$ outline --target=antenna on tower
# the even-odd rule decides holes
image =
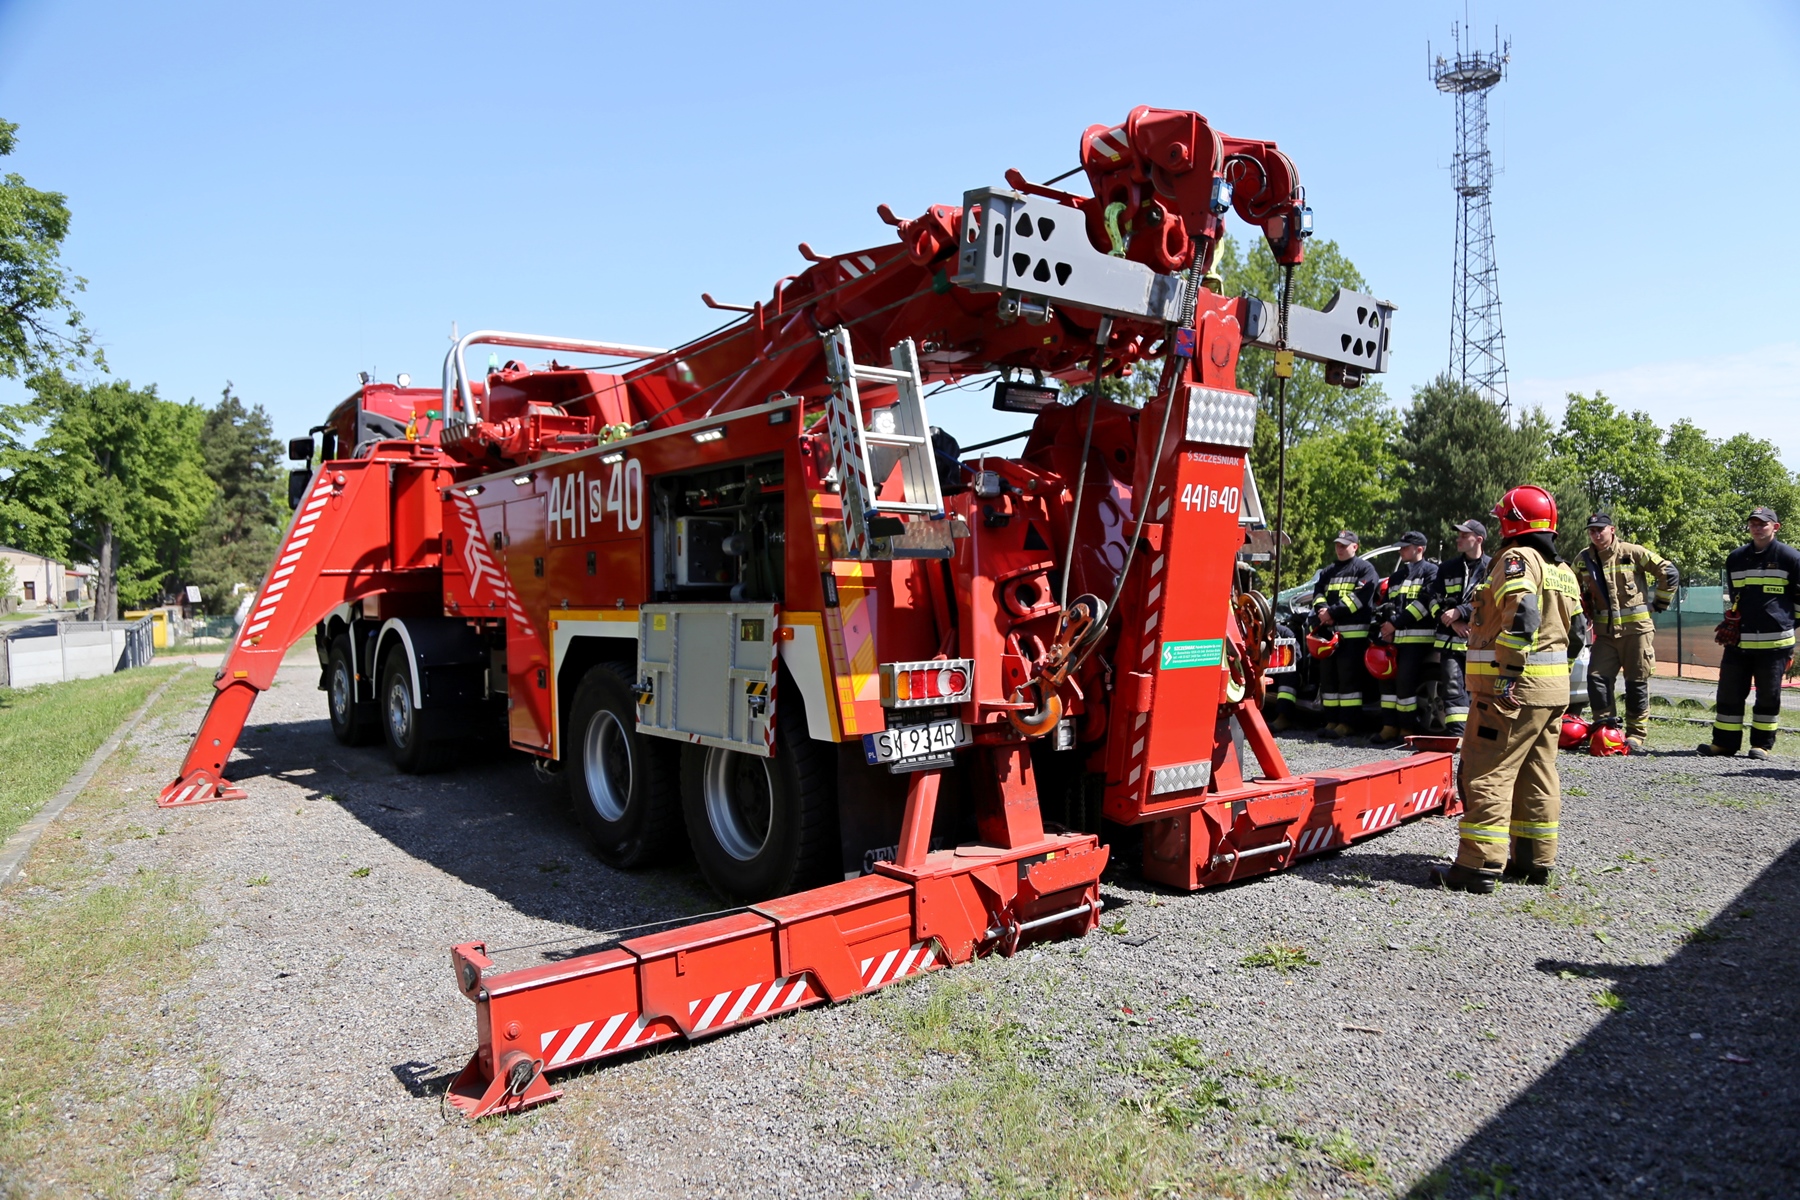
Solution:
[[[1452,166],[1453,180],[1458,197],[1452,304],[1450,373],[1505,409],[1509,401],[1491,211],[1492,164],[1488,144],[1487,93],[1504,78],[1510,57],[1510,39],[1502,43],[1496,26],[1492,53],[1463,45],[1463,23],[1453,23],[1454,59],[1436,56],[1431,63],[1431,77],[1437,89],[1456,97],[1457,147]]]

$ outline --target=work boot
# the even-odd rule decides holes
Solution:
[[[1632,736],[1628,735],[1624,741],[1629,754],[1640,755],[1646,752],[1645,740],[1640,736]]]
[[[1493,873],[1463,866],[1459,864],[1453,864],[1447,867],[1432,867],[1429,872],[1429,883],[1451,891],[1460,891],[1480,895],[1493,894],[1497,880]]]
[[[1328,723],[1320,728],[1317,736],[1322,739],[1334,740],[1343,737],[1346,729],[1338,723]]]
[[[1526,866],[1509,859],[1500,877],[1506,882],[1525,883],[1535,886],[1545,886],[1551,881],[1553,868],[1545,866]]]
[[[1754,760],[1765,761],[1772,757],[1771,751],[1761,747],[1752,747],[1748,752],[1748,757]]]
[[[1283,732],[1287,731],[1293,727],[1293,723],[1285,712],[1277,715],[1270,723],[1271,730],[1278,732]]]
[[[1731,756],[1734,752],[1712,743],[1707,743],[1696,746],[1698,755],[1710,757]]]
[[[1400,737],[1400,729],[1394,725],[1384,725],[1370,741],[1370,746],[1383,746],[1392,744],[1398,741]]]

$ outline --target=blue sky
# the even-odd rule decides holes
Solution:
[[[890,240],[874,205],[911,215],[1018,168],[1040,180],[1073,166],[1079,132],[1142,103],[1199,110],[1228,134],[1275,139],[1297,162],[1322,236],[1336,239],[1399,314],[1389,394],[1402,399],[1446,364],[1452,227],[1452,103],[1428,82],[1426,40],[1441,48],[1464,11],[1485,45],[1496,21],[1512,40],[1511,74],[1492,97],[1500,283],[1514,398],[1559,408],[1565,390],[1599,388],[1665,423],[1686,415],[1719,436],[1748,429],[1774,439],[1800,468],[1800,309],[1793,207],[1800,192],[1800,5],[1764,0],[1685,5],[1480,4],[1103,6],[1050,3],[920,7],[808,5],[125,4],[0,0],[0,115],[21,125],[21,149],[1,167],[68,196],[75,217],[65,262],[91,282],[82,303],[117,375],[210,403],[227,379],[274,414],[279,435],[302,432],[353,387],[358,369],[436,382],[451,323],[669,346],[718,323],[697,296],[752,300],[801,266],[797,241],[834,252]],[[931,414],[967,441],[1016,426],[972,393],[965,409]]]

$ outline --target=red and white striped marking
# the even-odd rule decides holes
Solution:
[[[1384,828],[1397,820],[1396,812],[1399,807],[1399,803],[1393,803],[1366,810],[1360,815],[1360,825],[1363,832]]]
[[[917,942],[903,952],[897,949],[889,951],[878,959],[873,957],[862,960],[861,967],[864,988],[873,989],[907,976],[921,973],[941,964],[937,961],[937,946],[933,940]]]
[[[300,508],[255,606],[240,633],[240,648],[253,648],[272,622],[287,588],[304,554],[304,549],[332,496],[332,477],[320,469],[317,481]]]
[[[1145,599],[1146,619],[1141,634],[1140,670],[1148,670],[1160,654],[1160,643],[1155,635],[1164,605],[1164,571],[1167,565],[1167,557],[1166,553],[1156,555],[1150,562],[1148,573],[1148,586]],[[1128,762],[1127,786],[1135,786],[1144,773],[1143,759],[1147,741],[1148,713],[1141,713],[1134,717],[1133,732],[1136,736]],[[1160,522],[1166,518],[1172,503],[1172,492],[1165,488],[1153,519]]]
[[[810,975],[804,974],[785,976],[768,983],[757,983],[741,989],[730,989],[719,993],[705,1001],[698,999],[689,1002],[689,1016],[698,1015],[693,1027],[695,1033],[726,1027],[745,1019],[753,1019],[782,1012],[819,998],[819,993],[812,988]]]
[[[1321,852],[1330,846],[1334,840],[1336,832],[1334,825],[1327,824],[1303,831],[1296,844],[1296,857],[1309,855]]]
[[[1115,127],[1095,136],[1090,143],[1092,147],[1116,165],[1130,148],[1124,127]]]
[[[876,261],[870,254],[848,255],[838,260],[838,264],[851,279],[856,279],[876,268]]]
[[[1435,784],[1427,788],[1416,792],[1402,805],[1405,815],[1413,815],[1434,807],[1442,790],[1440,785]]]
[[[461,549],[471,597],[479,603],[485,590],[494,603],[503,604],[524,635],[535,638],[535,631],[506,575],[498,568],[490,553],[475,506],[467,496],[456,490],[451,491],[452,502],[464,530]]]
[[[611,1051],[620,1051],[674,1036],[675,1030],[667,1024],[653,1025],[654,1017],[624,1012],[612,1015],[603,1022],[584,1022],[568,1030],[551,1031],[540,1034],[540,1050],[547,1055],[546,1068],[553,1068]]]
[[[202,778],[179,791],[174,796],[163,802],[167,807],[172,807],[184,805],[194,800],[202,793],[210,789],[213,785],[212,781]]]

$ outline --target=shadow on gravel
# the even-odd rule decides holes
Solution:
[[[1624,1005],[1409,1194],[1414,1197],[1516,1196],[1523,1197],[1793,1197],[1800,1194],[1800,918],[1800,843],[1794,844],[1668,962],[1646,967],[1539,962],[1539,970],[1593,976],[1597,992],[1609,980]]]
[[[624,873],[598,862],[569,808],[563,779],[534,772],[531,764],[500,747],[467,747],[451,769],[430,775],[405,775],[392,766],[385,746],[345,747],[332,736],[328,721],[321,719],[246,728],[239,744],[246,758],[230,765],[234,780],[271,776],[304,790],[309,801],[334,803],[403,852],[497,898],[521,914],[587,931],[554,945],[535,943],[512,950],[496,943],[489,950],[506,969],[561,959],[611,942],[600,934],[641,923],[668,922],[721,907],[690,861],[678,861],[666,868]],[[493,930],[470,928],[467,939],[490,937]]]

